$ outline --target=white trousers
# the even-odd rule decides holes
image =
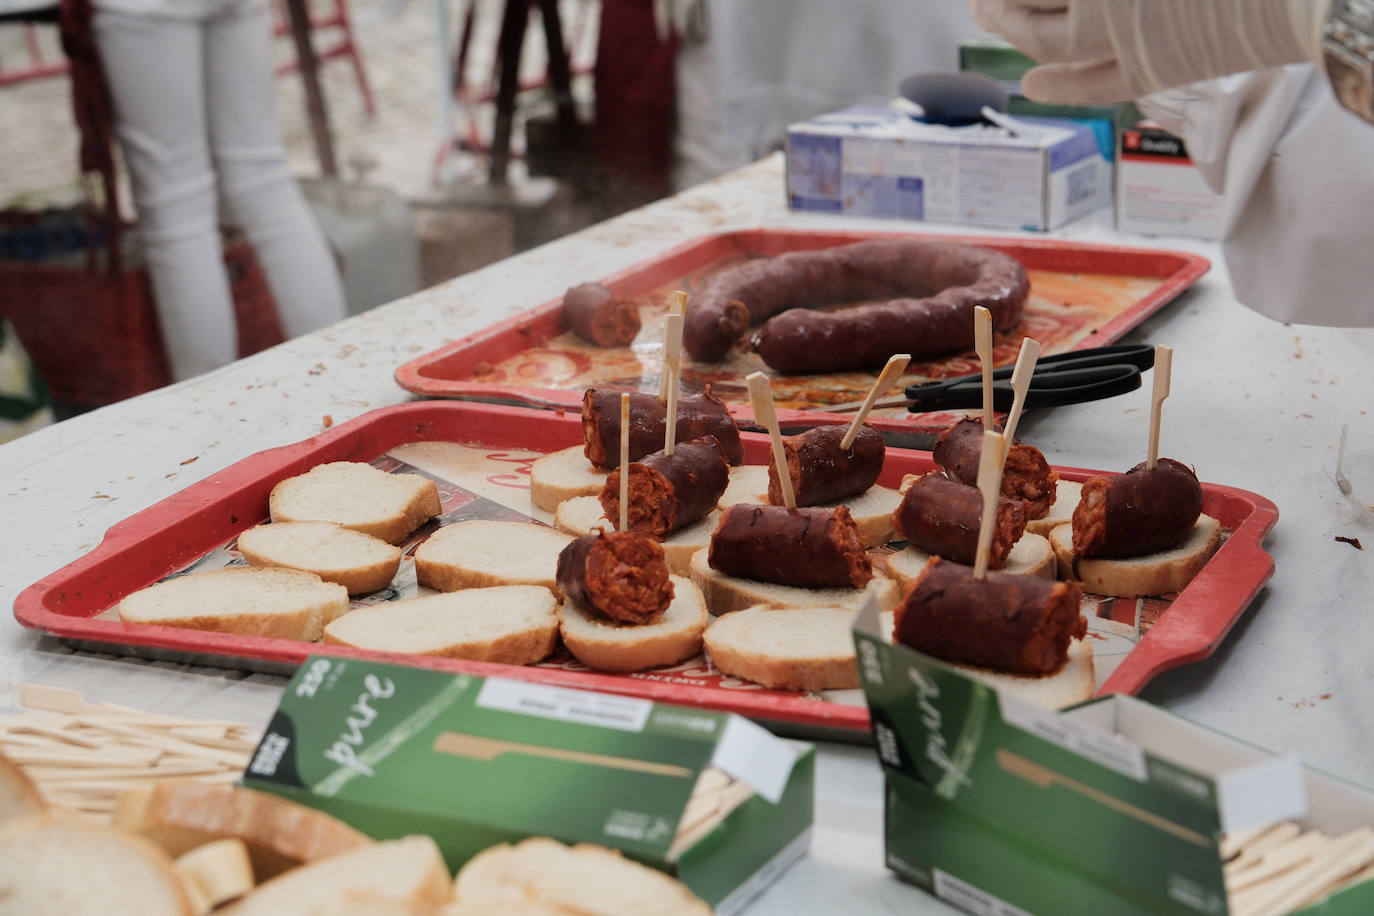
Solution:
[[[287,336],[297,336],[342,319],[346,313],[343,287],[327,243],[289,172],[276,120],[270,12],[265,3],[223,3],[200,19],[132,15],[99,7],[92,23],[112,94],[117,137],[131,180],[139,229],[173,373],[178,381],[215,369],[238,358],[234,311],[222,255],[217,195],[226,205],[225,221],[243,230],[263,268]]]

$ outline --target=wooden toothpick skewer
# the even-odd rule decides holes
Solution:
[[[1160,345],[1155,348],[1152,400],[1150,422],[1147,467],[1152,469],[1157,465],[1159,441],[1163,402],[1170,393],[1172,351],[1170,347]]]
[[[664,399],[666,403],[665,454],[671,457],[675,452],[676,433],[683,316],[670,314],[666,320],[665,329],[666,342],[665,357],[665,388]]]
[[[665,319],[663,342],[664,362],[662,370],[659,396],[661,400],[668,400],[669,377],[676,377],[680,369],[680,359],[682,332],[682,319],[684,315],[687,296],[686,291],[678,290],[671,295]],[[679,365],[673,365],[669,355],[673,352],[677,352]],[[672,320],[675,316],[678,320],[675,325]]]
[[[983,411],[982,415],[984,430],[992,430],[994,426],[992,344],[992,325],[990,312],[986,307],[978,306],[974,308],[975,351],[981,363]]]
[[[1014,396],[1013,403],[1003,430],[1004,436],[1009,445],[1014,442],[1014,433],[1024,407],[1025,398],[1040,351],[1040,343],[1030,338],[1024,338],[1012,375],[1011,382]]]
[[[778,471],[778,480],[785,507],[790,510],[796,510],[796,499],[786,461],[785,451],[772,397],[768,376],[760,370],[747,376],[748,383],[755,420],[765,426],[769,433],[771,442],[773,459]]]
[[[625,532],[628,528],[628,496],[629,492],[628,481],[629,450],[630,396],[628,392],[621,394],[620,415],[619,467],[620,471],[619,484],[619,514],[617,531]]]
[[[848,450],[852,445],[876,400],[892,386],[905,370],[911,359],[910,354],[895,354],[890,358],[871,388],[840,443],[841,449]]]
[[[991,545],[997,510],[1007,438],[1001,433],[985,429],[982,442],[977,483],[983,502],[973,576],[977,580],[984,580],[988,570]]]

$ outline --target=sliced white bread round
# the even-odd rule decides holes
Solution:
[[[1076,558],[1072,546],[1072,523],[1061,525],[1052,530],[1049,540],[1059,559],[1060,578],[1079,580],[1086,592],[1099,595],[1121,597],[1156,596],[1176,593],[1183,590],[1217,549],[1221,540],[1221,527],[1218,520],[1205,514],[1200,516],[1189,536],[1178,546],[1166,551],[1132,558]]]
[[[124,622],[166,625],[218,632],[307,641],[319,640],[325,624],[349,611],[347,588],[323,581],[317,574],[292,569],[253,567],[233,567],[193,573],[160,582],[126,596],[117,607],[118,618]]]
[[[196,905],[197,912],[204,913],[226,902],[242,896],[252,890],[256,883],[246,844],[236,838],[223,838],[197,847],[177,857],[174,862],[174,868],[185,884],[186,888]]]
[[[274,486],[269,495],[269,507],[272,521],[329,521],[397,545],[428,519],[442,513],[440,498],[434,481],[417,474],[391,474],[364,462],[341,461],[319,465],[304,474],[285,479]]]
[[[999,572],[1033,575],[1055,580],[1057,573],[1057,559],[1048,539],[1039,535],[1023,534],[1009,551],[1006,562]],[[896,579],[903,590],[909,587],[924,567],[932,554],[910,545],[886,558],[886,568],[889,575]]]
[[[711,614],[721,615],[761,604],[777,608],[804,607],[835,607],[858,611],[869,594],[873,595],[882,610],[895,608],[901,591],[891,578],[876,572],[872,580],[863,588],[805,588],[761,582],[722,574],[709,566],[707,549],[695,553],[690,562],[690,578],[702,591]]]
[[[1071,521],[1073,513],[1081,497],[1082,483],[1075,481],[1059,479],[1056,484],[1056,499],[1045,516],[1027,521],[1026,532],[1048,537],[1049,532],[1060,525]]]
[[[551,839],[536,836],[514,845],[503,844],[485,849],[461,868],[455,880],[455,900],[460,904],[514,901],[531,902],[598,916],[710,916],[711,908],[677,880],[657,870],[622,856],[618,851],[583,843],[570,847]]]
[[[0,753],[0,826],[12,819],[38,814],[44,810],[46,806],[36,786],[19,767]]]
[[[570,535],[542,525],[515,521],[471,520],[442,527],[422,543],[413,554],[419,584],[442,591],[515,584],[538,585],[557,591],[555,579],[558,556],[564,547],[574,539]]]
[[[1094,657],[1092,646],[1093,639],[1091,635],[1083,639],[1071,641],[1064,666],[1057,672],[1044,676],[1012,674],[969,665],[957,664],[953,666],[998,689],[1007,691],[1020,698],[1047,708],[1056,709],[1089,699],[1096,688]]]
[[[298,916],[330,906],[335,901],[360,893],[374,896],[382,900],[441,906],[451,898],[451,883],[448,869],[434,840],[426,834],[373,843],[366,847],[301,866],[261,885],[246,897],[224,909],[217,916]]]
[[[692,554],[709,545],[711,535],[719,520],[720,510],[714,510],[696,522],[673,532],[659,545],[663,548],[668,567],[673,573],[683,576],[689,575],[689,565]],[[554,526],[560,530],[576,536],[582,536],[596,529],[615,530],[616,526],[606,518],[598,497],[594,496],[573,497],[560,504],[555,515]]]
[[[441,907],[425,901],[387,899],[371,892],[360,891],[346,893],[316,905],[309,910],[308,916],[448,916],[451,904]]]
[[[558,612],[559,628],[564,644],[579,661],[593,669],[619,673],[627,673],[680,662],[699,653],[709,617],[701,591],[686,578],[675,575],[671,577],[675,596],[664,613],[653,623],[636,625],[619,624],[599,614],[591,613],[565,599]]]
[[[577,445],[541,456],[530,465],[530,491],[532,505],[553,513],[562,502],[574,497],[599,494],[604,487],[608,472],[594,467],[587,459],[582,445]]]
[[[442,909],[440,916],[585,916],[582,912],[553,905],[526,901],[521,899],[504,900],[498,899],[450,903]]]
[[[447,657],[515,665],[533,664],[551,654],[558,639],[558,600],[549,589],[534,584],[470,589],[390,602],[357,609],[325,627],[324,643],[378,651]]]
[[[873,486],[860,495],[835,503],[825,504],[832,506],[843,505],[848,508],[866,548],[888,543],[895,535],[890,523],[891,514],[900,505],[902,494],[893,488]],[[767,503],[769,478],[767,465],[747,465],[732,468],[730,482],[718,505],[723,508],[740,503]]]
[[[774,689],[809,691],[860,687],[851,627],[855,616],[854,610],[833,608],[780,609],[756,606],[725,615],[714,620],[706,632],[704,642],[709,659],[721,672]]]
[[[48,812],[11,820],[0,828],[0,913],[27,916],[194,916],[193,903],[169,857],[161,848],[133,834],[71,814]]]
[[[300,569],[314,573],[326,581],[343,585],[350,595],[377,591],[386,587],[396,575],[403,555],[401,549],[379,538],[329,522],[276,522],[246,530],[237,538],[237,549],[251,565]]]
[[[176,857],[213,840],[232,837],[245,842],[258,882],[301,865],[373,844],[370,838],[337,818],[280,796],[239,786],[210,784],[189,779],[160,781],[120,793],[113,816],[114,825],[142,835]]]

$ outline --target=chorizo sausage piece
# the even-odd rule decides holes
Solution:
[[[607,287],[594,283],[586,283],[571,288],[565,293],[562,305],[565,322],[580,338],[597,347],[616,347],[626,345],[633,341],[641,326],[638,310],[632,301],[616,297]]]
[[[935,470],[917,479],[907,490],[891,518],[892,527],[910,544],[929,553],[970,566],[975,562],[983,505],[982,495],[977,488],[948,478]],[[1003,568],[1010,550],[1025,531],[1026,513],[1020,501],[999,497],[989,557],[989,566],[994,569]]]
[[[592,610],[621,623],[640,624],[651,622],[666,610],[674,596],[674,589],[662,547],[650,537],[636,532],[598,532],[576,538],[560,552],[556,572],[556,582],[568,598],[583,608]]]
[[[786,466],[798,506],[812,506],[835,502],[866,492],[876,481],[881,472],[885,456],[885,443],[880,433],[864,425],[848,450],[839,447],[847,430],[847,425],[817,427],[783,439]],[[770,457],[768,499],[774,505],[784,504],[776,464]]]
[[[1047,515],[1057,496],[1057,476],[1039,449],[1022,443],[1014,443],[1008,449],[1004,463],[1001,490],[1002,496],[1023,501],[1028,519],[1037,519]],[[932,452],[932,459],[949,477],[976,487],[983,432],[982,418],[966,417],[941,433]]]
[[[729,465],[717,440],[712,436],[676,444],[672,457],[661,451],[629,464],[627,530],[643,532],[661,540],[670,532],[696,521],[714,509],[729,483]],[[600,495],[600,501],[607,518],[617,521],[620,511],[620,470],[616,469],[609,475]]]
[[[1085,636],[1088,623],[1081,613],[1082,589],[1077,582],[1054,581],[1035,576],[989,572],[984,580],[974,580],[971,568],[932,556],[895,610],[894,640],[940,659],[1021,674],[1050,675],[1064,666],[1070,641]]]
[[[860,588],[873,577],[872,566],[855,523],[845,507],[807,507],[790,510],[782,506],[739,504],[725,510],[712,537],[708,555],[708,565],[724,574],[759,581],[809,588],[847,587]]]
[[[1007,254],[964,244],[921,240],[873,240],[813,251],[794,252],[751,262],[720,272],[694,297],[686,312],[683,345],[697,361],[719,361],[748,326],[772,318],[750,344],[771,368],[786,373],[824,372],[878,366],[897,351],[921,357],[973,346],[973,307],[983,305],[991,311],[995,330],[1014,325],[1029,294],[1029,280],[1023,267]],[[809,310],[817,306],[866,301],[870,304],[824,313]]]
[[[1202,488],[1195,474],[1188,466],[1170,458],[1160,458],[1153,470],[1143,462],[1115,478],[1097,477],[1083,483],[1081,499],[1072,516],[1073,548],[1078,557],[1124,558],[1145,555],[1172,548],[1185,540],[1202,512]]]
[[[682,442],[711,435],[717,439],[728,462],[735,466],[743,462],[743,449],[738,429],[724,402],[713,396],[709,389],[703,393],[679,397],[675,441]],[[583,393],[582,424],[584,439],[584,453],[592,465],[604,470],[614,469],[619,461],[620,417],[620,390],[592,388]],[[666,434],[666,404],[654,394],[646,392],[630,392],[629,461],[638,460],[663,448]]]

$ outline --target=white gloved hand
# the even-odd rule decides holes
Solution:
[[[1028,98],[1049,102],[1090,104],[1124,101],[1163,89],[1219,76],[1303,61],[1320,61],[1321,32],[1330,0],[969,0],[972,15],[981,26],[1005,39],[1041,64],[1024,75],[1021,88]]]

